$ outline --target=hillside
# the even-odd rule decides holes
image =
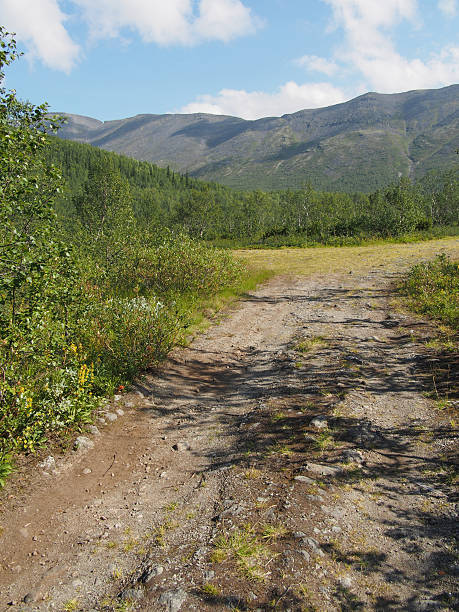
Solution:
[[[125,119],[104,122],[76,115],[67,114],[68,123],[58,132],[61,138],[82,142],[175,169],[206,180],[216,181],[237,188],[279,189],[300,187],[309,181],[317,188],[330,190],[363,191],[368,192],[388,184],[404,174],[417,179],[430,170],[450,166],[459,138],[459,84],[440,89],[414,91],[398,94],[365,94],[345,103],[314,110],[303,110],[293,114],[250,121],[234,117],[203,114],[179,115],[156,115],[144,114]]]

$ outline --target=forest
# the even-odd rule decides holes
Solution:
[[[183,230],[191,237],[208,241],[220,246],[302,246],[316,243],[331,244],[349,244],[370,238],[390,238],[418,232],[437,232],[442,228],[453,232],[459,218],[459,158],[452,152],[451,168],[446,171],[432,171],[415,184],[405,177],[401,177],[399,182],[369,194],[319,191],[307,183],[303,189],[267,192],[259,190],[246,192],[234,190],[215,183],[207,183],[143,162],[83,144],[66,141],[54,137],[46,152],[47,161],[61,168],[66,181],[66,190],[56,203],[59,215],[71,228],[78,219],[82,201],[96,201],[95,185],[102,176],[124,181],[124,189],[130,200],[137,223],[143,228],[162,227]]]

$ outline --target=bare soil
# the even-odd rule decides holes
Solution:
[[[56,455],[54,464],[21,467],[2,494],[0,513],[0,609],[5,610],[292,610],[459,610],[457,536],[458,352],[434,348],[430,341],[438,335],[435,325],[400,309],[394,302],[394,283],[407,262],[401,258],[391,267],[368,267],[357,274],[318,274],[308,277],[278,276],[242,301],[188,347],[176,349],[161,371],[151,373],[101,411],[100,435],[88,434],[95,447]],[[106,413],[118,415],[109,423]]]

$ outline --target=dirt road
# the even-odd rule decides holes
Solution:
[[[457,483],[458,352],[443,352],[433,346],[434,326],[394,306],[392,286],[405,263],[399,260],[394,269],[368,266],[357,274],[317,274],[307,277],[278,277],[249,296],[187,348],[176,350],[162,371],[147,375],[133,390],[107,405],[79,449],[20,470],[3,493],[0,520],[0,609],[12,610],[294,610],[456,610],[458,600],[457,509],[454,488]]]

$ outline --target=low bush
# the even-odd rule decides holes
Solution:
[[[459,327],[459,264],[450,260],[446,255],[440,254],[433,261],[416,265],[410,270],[404,283],[404,290],[409,298],[412,309],[417,312],[431,316],[436,319],[445,323],[457,331]]]

